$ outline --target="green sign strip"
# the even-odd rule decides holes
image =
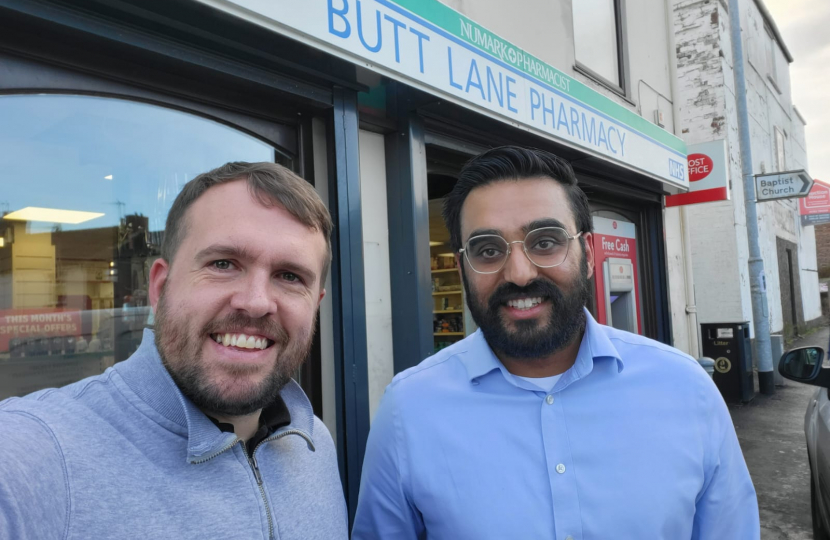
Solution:
[[[681,153],[686,153],[686,145],[681,139],[650,122],[634,112],[599,93],[589,87],[498,36],[465,16],[436,0],[391,0],[402,7],[423,18],[470,45],[541,82],[558,90],[572,98],[617,120],[637,131]]]

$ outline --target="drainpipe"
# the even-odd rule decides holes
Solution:
[[[749,251],[749,268],[754,330],[758,365],[758,380],[761,393],[769,395],[774,394],[774,380],[771,350],[769,321],[764,263],[760,250],[756,201],[746,89],[743,51],[738,0],[729,0],[728,4],[733,58],[738,126],[742,165],[742,170]]]
[[[688,353],[696,358],[700,358],[701,353],[700,346],[699,328],[696,309],[689,219],[687,210],[685,206],[679,206],[682,233],[681,242],[684,262],[685,308],[689,348]],[[672,99],[673,127],[675,135],[681,136],[681,129],[679,125],[680,117],[680,110],[678,102],[677,82],[678,78],[677,69],[676,44],[674,31],[673,0],[666,0],[667,35],[669,47],[669,57],[670,83]]]

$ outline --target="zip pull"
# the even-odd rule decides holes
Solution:
[[[262,486],[263,482],[257,462],[255,457],[251,456],[248,460],[251,467],[255,475],[255,478],[259,486]]]

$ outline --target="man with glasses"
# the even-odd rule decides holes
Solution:
[[[502,146],[474,158],[462,170],[455,188],[445,201],[444,213],[470,311],[480,330],[393,378],[373,422],[366,450],[359,503],[353,533],[355,540],[432,538],[600,540],[613,538],[750,540],[760,537],[757,501],[727,409],[716,387],[694,359],[672,348],[640,336],[597,324],[586,309],[594,267],[592,223],[588,202],[569,165],[549,152]]]

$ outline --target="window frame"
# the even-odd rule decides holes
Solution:
[[[578,59],[576,49],[576,28],[572,12],[572,21],[574,33],[574,70],[586,76],[607,89],[630,102],[629,65],[627,42],[627,32],[625,23],[626,17],[626,9],[625,0],[612,0],[614,9],[614,20],[616,31],[617,59],[617,69],[619,80],[619,84],[613,82],[597,72]]]
[[[778,94],[782,93],[780,89],[778,68],[777,51],[778,43],[770,26],[764,22],[764,28],[766,36],[765,45],[765,65],[766,77],[775,90]]]
[[[786,142],[786,135],[784,131],[778,127],[773,127],[774,135],[774,145],[776,172],[782,172],[787,171],[786,164],[786,150],[785,146]]]

